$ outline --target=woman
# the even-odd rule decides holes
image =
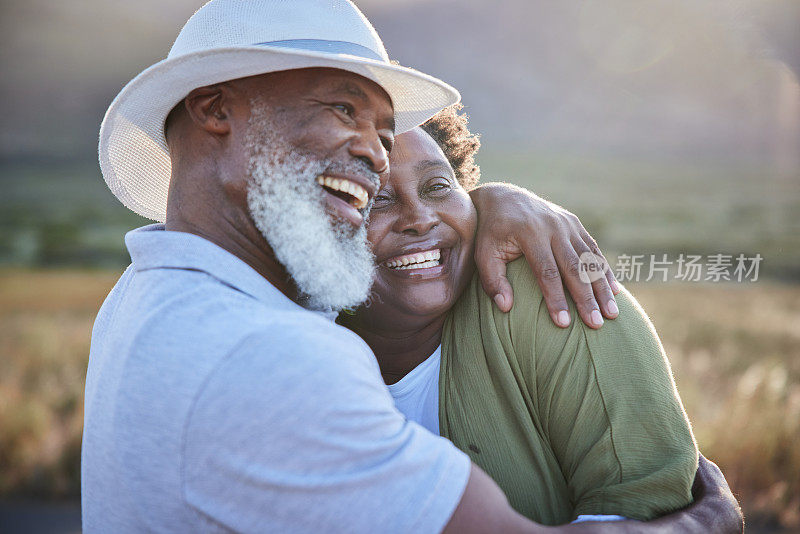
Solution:
[[[448,109],[421,127],[398,137],[391,158],[391,176],[388,185],[376,196],[367,229],[379,265],[370,303],[339,320],[357,333],[372,347],[398,408],[410,419],[450,439],[496,480],[516,510],[542,524],[561,524],[585,514],[604,514],[646,520],[689,505],[698,452],[659,341],[644,313],[627,291],[617,296],[620,318],[595,331],[575,319],[575,307],[570,303],[571,326],[564,330],[552,324],[541,294],[524,260],[509,265],[509,277],[515,292],[515,306],[509,314],[500,313],[473,276],[473,238],[478,217],[466,190],[477,184],[478,170],[473,158],[479,144],[455,108]]]

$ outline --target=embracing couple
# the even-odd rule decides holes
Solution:
[[[741,515],[721,472],[699,454],[656,332],[637,302],[609,276],[584,283],[574,268],[583,252],[601,253],[574,216],[522,189],[497,184],[478,187],[477,138],[469,132],[454,89],[434,77],[391,63],[375,30],[353,4],[345,0],[213,0],[186,23],[167,58],[134,78],[111,104],[101,127],[99,152],[104,178],[115,195],[133,211],[160,222],[125,236],[132,262],[103,304],[93,330],[86,388],[82,465],[83,522],[86,532],[541,532],[732,532],[741,530]]]

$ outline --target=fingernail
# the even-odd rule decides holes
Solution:
[[[569,313],[565,310],[560,310],[557,315],[557,325],[564,327],[568,326],[570,322],[570,318]]]
[[[613,315],[618,315],[619,311],[618,307],[614,299],[610,299],[608,302],[607,306],[609,313]]]
[[[497,306],[502,310],[504,310],[505,299],[501,293],[499,293],[495,295],[493,299]]]
[[[613,281],[613,279],[610,285],[612,292],[612,293],[616,295],[620,290],[619,286],[616,281]]]
[[[603,325],[604,322],[601,315],[599,311],[599,310],[594,309],[591,313],[591,317],[592,323],[596,326],[600,327],[599,326]]]

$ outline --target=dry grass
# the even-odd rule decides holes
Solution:
[[[748,520],[800,529],[800,403],[800,287],[760,283],[747,285],[630,285],[652,317],[672,361],[676,379],[703,452],[721,465],[744,507]],[[79,462],[83,388],[91,327],[97,308],[119,273],[75,271],[0,271],[0,466],[0,495],[75,496],[79,490]]]
[[[653,319],[672,363],[676,381],[702,451],[721,466],[751,521],[781,525],[786,528],[800,528],[800,365],[800,287],[758,283],[747,285],[631,285],[631,289]]]
[[[0,494],[56,496],[76,495],[79,491],[79,463],[83,408],[83,391],[92,323],[100,304],[117,277],[113,272],[38,272],[4,271],[0,277],[0,402]]]

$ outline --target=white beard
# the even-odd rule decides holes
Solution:
[[[339,310],[358,306],[368,297],[375,269],[374,258],[367,240],[365,223],[355,230],[349,222],[332,219],[325,207],[325,191],[315,181],[318,176],[334,169],[366,176],[377,181],[377,176],[360,160],[344,165],[293,151],[279,140],[265,107],[254,101],[248,143],[251,153],[247,201],[250,213],[257,227],[272,248],[278,261],[282,264],[295,283],[300,293],[300,303],[307,308],[317,310]],[[371,205],[361,212],[366,216]]]

